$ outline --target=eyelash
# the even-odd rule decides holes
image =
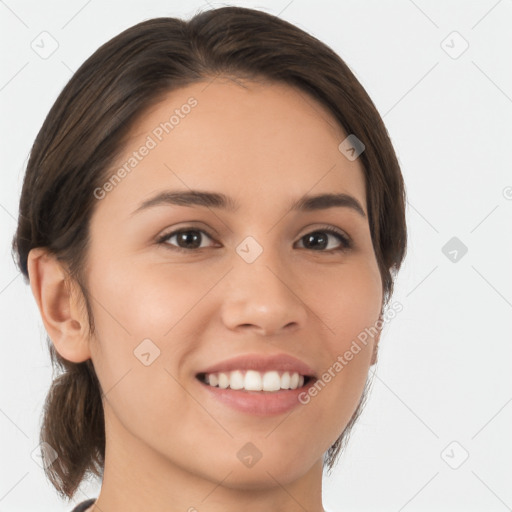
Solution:
[[[164,246],[168,249],[184,253],[197,252],[205,248],[187,249],[178,246],[170,245],[167,241],[174,236],[184,232],[199,232],[204,234],[209,238],[213,240],[214,238],[207,232],[205,230],[199,229],[193,226],[189,226],[162,235],[162,236],[157,239],[157,243]],[[300,240],[306,236],[315,233],[328,233],[338,238],[342,245],[340,248],[327,250],[317,250],[310,249],[312,252],[335,253],[347,251],[352,248],[352,241],[345,235],[336,229],[329,226],[323,226],[303,235],[299,240]]]

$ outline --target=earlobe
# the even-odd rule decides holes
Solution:
[[[83,318],[75,299],[68,288],[66,281],[67,274],[55,255],[49,253],[47,249],[39,247],[33,249],[29,252],[27,264],[31,289],[37,304],[46,330],[56,350],[64,359],[78,363],[91,358],[89,347],[86,325],[87,318]]]

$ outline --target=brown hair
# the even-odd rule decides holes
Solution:
[[[172,90],[216,76],[224,76],[282,82],[298,88],[326,106],[347,134],[354,134],[366,147],[360,156],[365,172],[366,194],[370,231],[382,281],[384,307],[392,296],[394,276],[401,266],[406,249],[405,190],[398,162],[383,121],[367,93],[341,58],[323,43],[297,27],[275,16],[256,10],[238,7],[224,7],[199,13],[188,21],[171,18],[155,18],[140,23],[124,31],[103,45],[82,64],[59,95],[44,122],[31,149],[19,205],[19,220],[12,247],[18,267],[28,283],[27,258],[31,248],[44,247],[66,266],[70,283],[78,283],[88,315],[90,335],[95,332],[84,268],[89,244],[89,221],[97,203],[93,191],[108,179],[110,167],[123,150],[129,132],[140,117]],[[46,475],[62,497],[71,498],[88,472],[102,477],[105,453],[105,439],[102,391],[91,360],[81,363],[68,362],[58,354],[48,336],[47,341],[53,368],[62,371],[53,381],[44,405],[40,441],[47,443],[57,452],[58,458],[53,463],[42,449]],[[366,387],[359,405],[344,432],[325,454],[324,463],[331,470],[361,409],[366,393]]]

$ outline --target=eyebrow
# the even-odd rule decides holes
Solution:
[[[150,208],[163,205],[194,206],[222,209],[233,212],[239,209],[239,204],[232,198],[222,193],[209,192],[197,190],[191,190],[187,191],[164,191],[142,202],[137,209],[132,212],[131,216],[137,213]],[[336,207],[348,208],[358,213],[361,217],[366,218],[366,215],[359,201],[354,197],[348,194],[342,193],[325,193],[316,195],[306,195],[293,202],[290,206],[290,210],[295,211],[316,211]]]

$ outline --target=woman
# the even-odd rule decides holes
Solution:
[[[53,364],[60,370],[47,396],[41,430],[41,448],[46,474],[61,496],[71,498],[88,473],[102,477],[100,496],[81,502],[74,511],[153,510],[297,510],[322,511],[322,472],[333,467],[365,402],[370,366],[376,363],[378,344],[395,277],[406,252],[405,193],[401,172],[384,124],[368,95],[339,56],[321,42],[296,27],[265,12],[227,6],[198,14],[188,22],[171,18],[150,19],[130,28],[103,45],[80,67],[55,102],[36,139],[26,171],[20,202],[19,224],[13,243],[18,266],[29,282],[44,323]]]

